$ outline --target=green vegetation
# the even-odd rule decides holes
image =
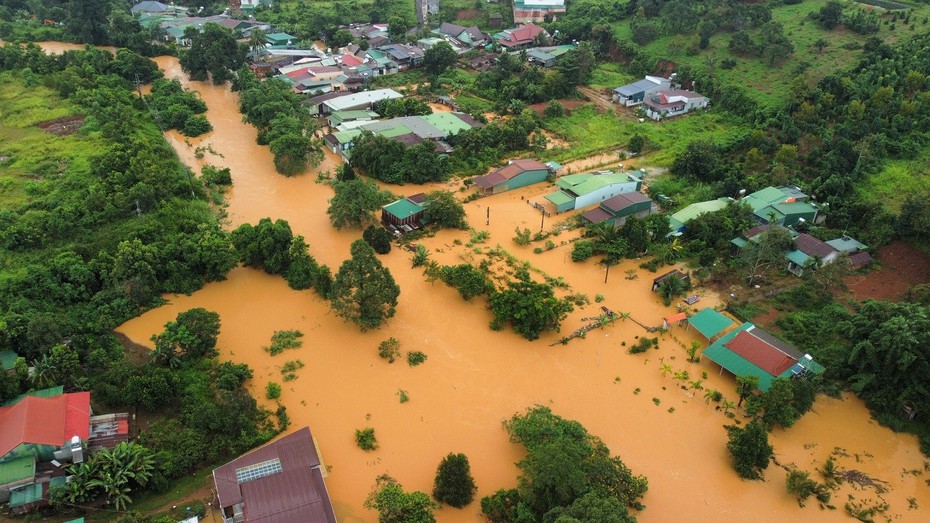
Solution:
[[[183,70],[195,81],[205,81],[209,79],[216,85],[221,85],[234,78],[234,72],[243,65],[246,55],[246,47],[238,43],[232,31],[217,24],[205,24],[201,31],[191,30],[191,47],[180,55],[180,64]]]
[[[364,451],[369,452],[377,449],[378,445],[375,433],[374,428],[369,427],[362,429],[357,429],[355,432],[355,437],[357,445]]]
[[[535,340],[545,331],[559,331],[561,321],[575,308],[570,301],[555,297],[551,284],[533,282],[526,271],[518,271],[515,280],[509,282],[506,289],[496,290],[489,296],[488,301],[494,318],[491,323],[491,329],[502,330],[504,323],[509,322],[515,331],[528,340]]]
[[[449,164],[446,157],[435,153],[435,145],[428,140],[413,146],[409,146],[381,135],[376,135],[364,130],[351,147],[351,159],[353,167],[370,177],[391,184],[414,183],[418,184],[444,180],[449,174]]]
[[[184,90],[178,80],[171,80],[159,79],[154,82],[151,93],[147,98],[149,108],[154,112],[157,122],[165,129],[177,129],[186,136],[193,137],[211,131],[212,127],[201,114],[207,110],[206,104],[193,92]]]
[[[388,363],[394,363],[395,359],[400,356],[400,342],[395,338],[391,337],[379,343],[378,349],[379,357],[388,360]]]
[[[332,284],[331,297],[333,310],[341,317],[358,325],[362,331],[378,328],[383,322],[394,316],[400,290],[388,269],[382,266],[373,249],[363,240],[357,240],[351,244],[351,258],[343,262]]]
[[[283,275],[292,289],[299,290],[312,288],[322,297],[328,297],[332,283],[332,276],[328,267],[320,264],[309,254],[308,247],[302,236],[294,236],[288,223],[281,219],[272,222],[270,218],[263,218],[254,226],[250,224],[243,224],[231,233],[231,239],[241,263],[246,266],[264,270],[268,274]]]
[[[450,453],[439,464],[434,481],[433,498],[442,503],[447,504],[455,508],[463,508],[472,502],[477,488],[471,475],[469,462],[466,455]]]
[[[69,481],[62,486],[51,490],[50,497],[53,504],[60,505],[83,504],[104,498],[118,510],[125,510],[133,501],[130,495],[134,489],[145,487],[153,477],[156,460],[151,450],[135,443],[121,442],[112,449],[103,448],[90,454],[89,459],[79,464],[72,464],[67,466],[70,477]]]
[[[465,263],[454,266],[444,266],[432,268],[427,272],[434,274],[446,284],[458,290],[463,299],[468,300],[477,296],[486,295],[494,290],[494,286],[487,275],[484,271],[469,264]]]
[[[419,365],[423,363],[427,360],[427,356],[424,352],[418,351],[411,351],[407,353],[407,361],[409,366],[414,367]]]
[[[732,425],[725,426],[729,440],[727,447],[730,452],[733,461],[733,465],[740,477],[754,480],[762,478],[762,471],[768,467],[770,458],[773,454],[773,448],[768,443],[768,434],[763,424],[757,420],[753,420],[744,427],[740,427]]]
[[[466,218],[466,213],[462,204],[451,191],[443,190],[437,190],[427,194],[424,204],[425,208],[424,220],[433,225],[444,228],[452,228],[464,230],[468,228],[468,224]]]
[[[266,386],[266,398],[270,400],[278,399],[281,395],[282,389],[280,385],[274,382],[269,382]]]
[[[380,190],[374,182],[361,178],[350,179],[350,180],[332,182],[335,195],[331,198],[327,213],[333,226],[338,229],[345,227],[360,228],[372,220],[372,213],[391,201],[393,197],[389,192]]]
[[[380,226],[370,225],[363,231],[363,240],[371,246],[377,254],[386,254],[390,252],[391,246],[392,236],[385,228]]]
[[[271,338],[271,345],[262,348],[272,356],[279,354],[285,350],[298,348],[302,346],[303,342],[300,338],[304,337],[300,330],[286,330],[282,331],[275,331]]]
[[[482,513],[493,523],[524,520],[541,521],[574,520],[634,523],[636,518],[629,513],[629,509],[642,509],[641,499],[648,487],[646,477],[635,476],[619,457],[611,457],[609,450],[599,438],[590,434],[578,422],[564,419],[556,415],[547,407],[535,406],[503,423],[512,443],[523,445],[528,454],[516,464],[521,471],[516,489],[499,490],[494,494],[481,499]],[[603,515],[605,519],[598,519],[597,514]]]
[[[400,484],[394,479],[386,475],[382,475],[377,478],[375,487],[366,500],[364,506],[379,512],[379,523],[435,523],[433,511],[440,507],[427,494],[419,491],[405,492]]]

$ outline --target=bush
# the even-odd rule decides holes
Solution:
[[[629,151],[637,154],[643,151],[646,145],[646,138],[640,134],[636,134],[631,137],[629,141],[628,146]]]
[[[355,432],[355,437],[357,445],[364,451],[369,452],[377,449],[379,445],[375,436],[374,428],[367,427],[369,428],[357,429]]]
[[[299,339],[304,335],[300,330],[287,330],[285,331],[275,331],[272,336],[271,340],[272,342],[270,346],[265,346],[264,350],[273,356],[279,354],[285,350],[302,347],[302,340]]]
[[[392,337],[380,342],[378,349],[380,358],[387,359],[389,363],[393,363],[400,354],[400,344],[398,340]]]
[[[391,248],[391,235],[385,228],[378,226],[369,226],[363,233],[363,239],[374,249],[377,254],[386,254],[390,252]]]
[[[280,398],[282,390],[280,385],[273,382],[269,382],[266,387],[266,398],[270,400],[272,399],[276,399]]]
[[[427,360],[427,356],[425,353],[418,351],[407,352],[407,357],[408,365],[412,367],[418,366],[423,363]]]
[[[594,255],[594,242],[587,240],[580,240],[575,242],[572,250],[571,257],[574,262],[582,262],[588,259]]]
[[[213,185],[228,186],[232,185],[232,181],[230,169],[228,167],[220,168],[210,165],[206,165],[201,170],[201,177],[203,182],[207,185]]]
[[[658,338],[646,338],[644,337],[639,339],[639,341],[628,349],[628,353],[633,354],[637,354],[645,352],[654,346],[658,348]]]
[[[433,497],[438,501],[456,508],[463,508],[472,502],[477,488],[470,472],[470,467],[467,456],[463,454],[455,454],[449,453],[438,466],[434,482]]]
[[[564,109],[562,105],[556,100],[551,100],[547,105],[544,110],[544,116],[548,118],[558,118],[564,116]]]
[[[212,126],[205,116],[201,115],[193,115],[187,118],[180,132],[184,135],[190,137],[195,137],[204,134],[213,130]]]

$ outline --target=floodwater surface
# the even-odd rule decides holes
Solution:
[[[658,350],[630,356],[626,348],[648,332],[635,322],[656,327],[677,308],[664,306],[650,290],[653,275],[631,260],[606,271],[594,262],[572,263],[566,241],[578,232],[566,230],[550,238],[557,247],[540,254],[512,242],[515,228],[559,230],[566,218],[544,217],[526,202],[552,189],[537,186],[467,203],[470,225],[490,233],[489,240],[471,245],[468,231],[444,231],[422,241],[436,261],[445,264],[478,261],[497,245],[533,265],[535,275],[563,276],[571,293],[583,293],[591,303],[570,314],[561,331],[529,343],[508,330],[493,332],[488,327],[491,316],[482,300],[463,301],[457,292],[411,268],[410,253],[396,248],[381,258],[402,288],[396,316],[382,329],[364,334],[332,314],[327,303],[309,291],[292,291],[283,279],[246,268],[233,269],[226,281],[210,284],[191,296],[167,296],[169,303],[121,326],[118,330],[143,345],[179,312],[198,306],[219,312],[223,323],[218,345],[222,359],[249,364],[255,371],[251,392],[262,399],[267,382],[283,383],[282,401],[295,427],[310,425],[329,470],[327,485],[340,522],[375,522],[378,516],[362,506],[378,475],[390,474],[408,488],[430,492],[437,464],[449,451],[468,454],[481,497],[515,485],[523,449],[510,443],[500,422],[537,404],[549,406],[559,415],[579,421],[636,472],[650,481],[640,522],[725,521],[848,521],[843,506],[851,495],[868,506],[879,502],[875,491],[844,485],[832,498],[837,510],[821,509],[814,499],[804,509],[784,490],[785,470],[772,464],[763,482],[740,481],[729,463],[724,425],[732,422],[697,390],[685,389],[670,375],[663,376],[662,365],[689,372],[692,382],[707,373],[700,386],[719,390],[735,403],[734,380],[710,362],[688,363],[685,348],[700,335],[676,325],[660,338]],[[237,95],[225,87],[188,81],[173,57],[156,59],[168,77],[176,77],[203,97],[214,131],[195,140],[167,132],[166,136],[183,160],[196,171],[205,163],[230,167],[234,185],[228,196],[228,228],[267,217],[287,219],[296,233],[306,236],[313,257],[337,270],[360,231],[332,229],[325,212],[332,188],[317,181],[317,172],[334,170],[339,160],[331,154],[316,171],[288,179],[275,173],[268,148],[255,145],[256,130],[241,121]],[[781,465],[801,467],[820,480],[817,470],[837,446],[843,450],[837,465],[888,482],[888,514],[898,521],[927,521],[930,500],[924,459],[913,436],[895,434],[873,422],[861,401],[849,397],[843,399],[819,398],[813,410],[788,431],[776,430],[770,438]],[[403,357],[391,365],[377,356],[377,344],[390,336],[400,340],[402,351],[424,351],[429,360],[412,369]],[[563,345],[557,341],[600,314],[602,305],[631,316]],[[297,329],[304,333],[304,345],[273,357],[262,350],[276,330]],[[460,510],[444,508],[436,513],[440,522],[481,521],[479,502]],[[367,454],[355,445],[354,430],[373,426],[380,448]],[[283,382],[280,368],[288,359],[305,363],[295,381]],[[719,305],[718,297],[701,289],[698,307]],[[391,189],[405,195],[434,188],[408,185]],[[399,403],[400,391],[409,395],[409,402]],[[197,147],[211,150],[196,158]]]

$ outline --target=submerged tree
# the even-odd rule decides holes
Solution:
[[[359,178],[344,181],[337,181],[332,184],[335,194],[330,203],[327,213],[333,226],[339,229],[346,227],[360,228],[372,219],[372,213],[390,201],[390,194],[386,191],[381,191],[374,182]]]
[[[725,426],[729,440],[727,446],[733,461],[733,465],[739,476],[748,479],[761,479],[763,470],[768,467],[770,457],[773,455],[773,448],[768,442],[768,434],[765,427],[760,420],[754,419],[743,428],[732,425]]]
[[[548,330],[558,331],[562,320],[575,308],[569,301],[557,298],[551,285],[533,282],[527,273],[515,281],[509,282],[507,289],[492,293],[489,302],[494,318],[491,324],[492,329],[500,330],[505,322],[510,322],[515,331],[528,340],[538,339],[541,333]]]
[[[386,320],[394,316],[400,290],[388,269],[382,266],[374,251],[365,241],[360,239],[351,244],[351,258],[343,263],[336,276],[331,289],[332,308],[339,316],[356,324],[364,331],[377,328]]]
[[[379,511],[379,523],[435,523],[435,518],[432,511],[440,507],[427,494],[417,491],[406,493],[402,486],[394,479],[387,475],[383,475],[377,478],[375,488],[369,495],[365,502],[365,507]]]
[[[456,508],[463,508],[472,502],[477,488],[470,472],[470,467],[467,456],[461,453],[457,454],[450,453],[439,463],[434,482],[433,497],[440,502]]]
[[[197,81],[204,81],[211,77],[214,84],[221,85],[233,77],[233,71],[237,70],[244,62],[246,53],[246,48],[238,43],[231,31],[215,23],[206,23],[201,31],[197,32],[192,36],[190,49],[181,55],[180,62],[182,69],[189,74],[191,79]]]

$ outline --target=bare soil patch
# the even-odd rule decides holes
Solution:
[[[85,119],[85,115],[73,115],[43,122],[37,124],[37,126],[49,133],[59,136],[65,136],[75,133],[82,126]]]
[[[583,100],[572,100],[564,99],[562,100],[555,100],[562,106],[565,111],[570,111],[590,102]],[[546,106],[551,102],[543,102],[527,106],[542,116]]]
[[[865,274],[852,275],[846,278],[846,282],[849,288],[849,292],[858,302],[868,299],[885,300],[900,300],[909,288],[915,285],[930,282],[930,257],[913,245],[900,241],[896,241],[879,249],[878,258],[882,266]]]

